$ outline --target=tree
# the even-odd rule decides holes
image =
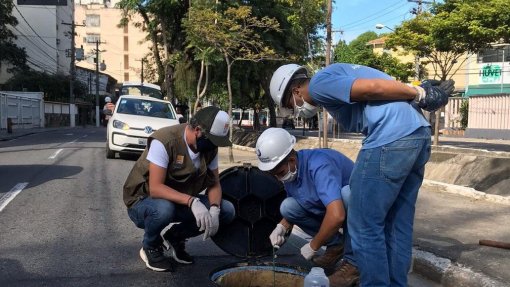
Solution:
[[[501,40],[508,41],[510,37],[510,16],[508,12],[510,8],[510,2],[506,0],[448,0],[441,4],[437,4],[432,10],[418,15],[413,19],[404,22],[389,35],[386,42],[386,47],[393,48],[402,47],[403,49],[414,53],[432,64],[436,76],[443,80],[453,76],[459,70],[454,68],[458,62],[459,69],[467,58],[460,60],[465,53],[476,53],[491,46],[491,44]]]
[[[252,15],[252,8],[248,6],[241,6],[237,7],[230,7],[223,11],[216,11],[212,8],[198,8],[192,7],[189,11],[189,17],[184,19],[183,24],[186,30],[188,42],[195,47],[205,48],[212,47],[221,53],[225,61],[227,69],[227,87],[229,98],[229,106],[228,111],[231,118],[230,125],[230,138],[232,141],[232,91],[231,74],[233,64],[238,61],[251,61],[256,62],[271,58],[275,56],[274,50],[272,49],[262,41],[261,33],[270,30],[279,30],[278,23],[275,19],[267,17],[257,18]],[[231,148],[230,151],[230,162],[233,162],[233,156]]]
[[[126,25],[128,21],[132,20],[134,14],[138,14],[143,18],[143,23],[135,23],[135,26],[139,27],[148,32],[150,40],[152,44],[152,55],[157,66],[158,84],[162,86],[163,90],[171,101],[175,103],[175,96],[173,86],[175,79],[176,66],[183,60],[185,66],[190,60],[184,52],[185,35],[182,26],[182,20],[185,16],[189,8],[188,1],[176,0],[122,0],[117,4],[119,8],[123,9],[124,16],[121,20],[120,25]]]
[[[13,1],[0,1],[0,67],[3,61],[13,66],[9,68],[9,72],[16,70],[25,69],[27,68],[26,61],[26,53],[25,49],[17,46],[14,41],[17,37],[8,26],[15,27],[18,23],[16,17],[12,16],[12,10],[14,6]]]

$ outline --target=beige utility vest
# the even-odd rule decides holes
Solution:
[[[159,140],[164,146],[168,154],[169,160],[165,182],[166,185],[180,192],[194,196],[215,183],[215,177],[212,171],[208,170],[208,166],[216,156],[218,151],[217,149],[204,153],[200,153],[200,168],[196,169],[189,155],[186,143],[185,144],[184,133],[187,124],[181,124],[160,129],[152,134],[148,139],[147,147],[135,164],[130,173],[123,187],[123,198],[124,202],[128,208],[141,199],[150,196],[149,181],[149,162],[147,159],[148,150],[153,139]]]

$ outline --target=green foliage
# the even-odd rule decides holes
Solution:
[[[335,49],[335,62],[358,64],[368,66],[385,72],[400,81],[404,82],[408,82],[408,78],[414,75],[413,63],[402,63],[396,58],[387,53],[384,53],[380,55],[375,54],[372,49],[372,46],[366,44],[370,41],[379,38],[375,32],[367,32],[362,34],[347,45],[344,41],[340,41]]]
[[[468,99],[464,99],[461,104],[459,112],[460,112],[461,119],[460,121],[461,127],[462,129],[466,129],[468,125],[469,106],[469,101]]]
[[[44,92],[44,101],[69,102],[69,76],[58,75],[51,75],[46,73],[34,71],[25,71],[16,74],[4,84],[5,89],[13,91]],[[75,80],[73,84],[74,89],[74,93],[77,98],[86,98],[87,88],[82,82]]]
[[[442,3],[436,5],[432,11],[423,13],[412,19],[404,22],[395,29],[395,33],[390,34],[386,42],[387,47],[396,49],[400,47],[426,59],[432,64],[437,76],[443,80],[456,73],[454,66],[465,53],[476,53],[501,40],[507,41],[510,37],[510,16],[508,12],[510,8],[510,1],[504,0],[447,0]]]
[[[26,54],[25,49],[17,46],[13,41],[17,38],[12,31],[12,30],[7,27],[11,26],[15,27],[18,23],[17,19],[12,15],[12,10],[14,6],[13,1],[0,1],[0,66],[2,62],[6,62],[12,65],[14,67],[9,69],[9,71],[13,71],[27,68],[26,63]]]

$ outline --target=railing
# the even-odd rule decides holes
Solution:
[[[460,108],[463,102],[467,100],[466,98],[458,97],[450,97],[448,103],[445,107],[444,112],[444,128],[449,129],[460,129],[461,127],[461,117]]]

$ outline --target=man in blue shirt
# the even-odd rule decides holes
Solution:
[[[270,239],[273,246],[278,246],[282,245],[294,225],[298,225],[302,230],[314,238],[300,249],[304,259],[311,260],[317,265],[329,270],[333,270],[338,260],[344,255],[344,259],[341,264],[342,268],[349,272],[349,276],[338,278],[342,281],[340,286],[350,286],[359,280],[359,274],[355,266],[352,251],[345,221],[347,203],[350,191],[348,184],[354,164],[349,158],[337,151],[329,149],[305,149],[296,152],[293,148],[297,139],[282,128],[269,128],[262,133],[256,142],[256,150],[259,161],[258,168],[264,171],[268,171],[283,182],[288,197],[281,203],[280,210],[283,218],[271,234]],[[323,246],[327,246],[326,252],[321,256],[316,256],[317,250]],[[343,236],[338,232],[343,226]],[[336,281],[333,277],[329,281]]]
[[[449,93],[453,92],[453,81],[440,85],[428,82],[416,87],[411,87],[394,80],[388,75],[382,72],[365,66],[350,64],[333,64],[321,70],[310,79],[305,68],[295,64],[282,65],[273,75],[270,85],[271,95],[276,104],[283,108],[293,109],[296,116],[308,118],[316,114],[318,106],[323,106],[346,130],[360,129],[366,136],[356,161],[350,181],[350,187],[352,191],[348,212],[348,228],[362,286],[407,286],[407,275],[411,261],[413,224],[416,199],[424,174],[424,167],[430,156],[430,125],[421,113],[420,107],[431,112],[447,102]],[[344,276],[344,270],[338,269],[335,274],[339,277]]]

